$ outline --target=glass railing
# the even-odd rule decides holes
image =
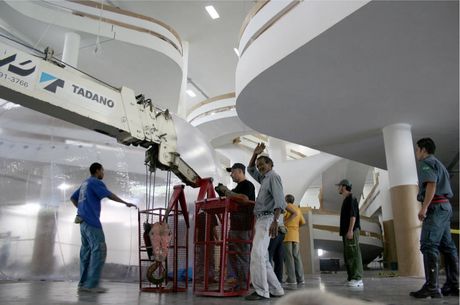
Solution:
[[[236,109],[235,108],[235,106],[228,106],[224,107],[220,107],[209,111],[207,111],[191,119],[189,122],[190,123],[193,125],[192,123],[197,120],[201,118],[220,113],[232,110]]]
[[[108,18],[102,18],[102,21],[120,26],[141,32],[147,33],[154,36],[164,40],[169,43],[181,53],[183,52],[181,39],[179,35],[172,27],[161,21],[148,16],[146,16],[129,11],[118,8],[113,6],[92,1],[72,0],[67,0],[68,2],[80,4],[80,5],[95,8],[99,10],[103,10],[112,13],[125,17],[129,17],[134,18],[141,21],[147,22],[147,26],[138,26],[129,22],[129,18],[125,21],[115,20]],[[174,41],[168,37],[149,28],[148,23],[160,26],[168,31],[175,37]],[[86,14],[82,12],[78,12],[74,11],[75,14],[82,14],[84,17],[101,19],[96,15]]]
[[[240,31],[239,36],[240,40],[247,26],[254,16],[271,0],[257,0],[256,3],[251,9],[248,14],[245,18],[242,25]]]
[[[225,94],[221,95],[207,99],[193,106],[188,112],[187,121],[191,123],[201,118],[228,111],[235,109],[235,92]]]
[[[105,23],[125,29],[147,34],[160,39],[168,43],[182,55],[183,51],[182,44],[180,37],[176,31],[172,27],[161,21],[153,18],[129,11],[104,3],[92,1],[71,0],[59,1],[52,1],[43,0],[39,1],[33,1],[32,3],[46,8],[55,10]],[[15,7],[15,1],[7,1],[11,6]],[[22,6],[16,6],[19,8]]]
[[[269,1],[271,0],[259,0],[250,11],[243,22],[240,32],[239,53],[241,57],[252,43],[260,36],[277,22],[303,0]]]

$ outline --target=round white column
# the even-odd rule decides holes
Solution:
[[[416,185],[418,180],[412,140],[411,126],[407,124],[395,124],[384,127],[383,131],[386,159],[389,178],[390,188],[399,185]]]
[[[72,67],[77,67],[78,63],[79,50],[80,46],[80,35],[72,32],[69,32],[65,34],[65,38],[63,51],[62,56],[62,61],[69,65],[74,66]]]
[[[423,259],[419,250],[420,246],[419,241],[421,228],[421,224],[417,216],[420,206],[416,199],[418,189],[417,182],[417,174],[411,130],[411,126],[407,124],[395,124],[384,127],[383,131],[385,150],[388,172],[391,201],[393,216],[393,221],[398,267],[400,275],[405,276],[423,276]],[[386,231],[391,231],[391,222],[386,226]]]

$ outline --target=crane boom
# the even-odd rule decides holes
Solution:
[[[118,142],[127,145],[141,146],[147,148],[145,162],[153,172],[156,168],[164,170],[172,170],[184,183],[193,187],[197,187],[201,178],[186,162],[182,160],[176,150],[176,131],[172,117],[168,110],[160,110],[153,105],[149,99],[145,99],[142,95],[136,96],[133,90],[126,87],[120,89],[112,87],[99,81],[64,64],[58,64],[52,60],[40,58],[1,42],[0,43],[0,97],[6,100],[63,120],[107,135],[116,138]]]

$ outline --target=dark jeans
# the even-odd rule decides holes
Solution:
[[[80,261],[80,276],[79,287],[94,288],[98,286],[101,274],[106,258],[107,250],[106,248],[105,237],[102,229],[90,226],[85,222],[80,223],[81,238]]]
[[[360,230],[356,229],[353,233],[353,239],[349,240],[343,235],[344,259],[345,263],[347,272],[347,281],[354,280],[361,280],[363,273],[363,269],[361,253],[359,242]]]
[[[231,270],[234,274],[235,278],[237,279],[241,289],[247,289],[249,284],[248,279],[249,270],[250,262],[250,244],[243,242],[250,240],[250,235],[251,231],[244,231],[230,230],[228,234],[229,241],[228,246],[229,251],[228,258],[229,263],[228,270]]]
[[[282,283],[283,273],[284,255],[285,257],[284,247],[283,243],[285,235],[284,233],[278,232],[278,233],[277,237],[270,239],[269,248],[268,247],[269,255],[269,259],[273,266],[274,270],[279,282]]]
[[[196,281],[204,281],[205,275],[205,266],[207,263],[207,274],[208,280],[215,280],[215,266],[214,249],[214,245],[208,245],[200,244],[195,246],[195,266],[194,277]],[[207,262],[205,259],[206,250],[208,251],[207,256]]]
[[[445,256],[446,266],[447,284],[458,287],[458,259],[457,250],[451,236],[450,227],[450,222],[452,215],[452,208],[450,203],[443,203],[433,204],[429,206],[425,220],[423,221],[420,241],[421,247],[420,249],[424,257],[426,283],[430,288],[435,289],[439,288],[438,277],[438,268],[440,252]]]

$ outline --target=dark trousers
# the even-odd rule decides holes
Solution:
[[[360,230],[356,229],[353,233],[353,239],[349,240],[343,235],[344,259],[345,263],[347,272],[347,281],[356,280],[361,280],[363,273],[363,269],[361,253],[359,242]]]
[[[228,270],[233,272],[234,277],[237,279],[241,289],[248,289],[248,278],[250,262],[250,254],[251,248],[250,244],[245,241],[250,241],[251,231],[230,230],[228,234],[229,241],[228,246],[229,251],[228,256]]]
[[[447,278],[446,285],[456,288],[458,288],[458,259],[457,250],[451,236],[450,227],[450,222],[452,215],[452,208],[450,203],[439,203],[435,204],[431,203],[428,209],[426,217],[423,222],[420,242],[421,246],[420,250],[423,253],[425,270],[426,287],[431,290],[437,290],[439,287],[438,277],[439,265],[439,257],[441,252],[444,256],[446,265],[446,274]]]
[[[278,233],[277,237],[273,238],[270,239],[269,248],[268,247],[269,255],[269,259],[273,266],[274,270],[279,282],[282,283],[283,273],[284,256],[285,256],[283,243],[285,235],[284,233],[278,232]]]

